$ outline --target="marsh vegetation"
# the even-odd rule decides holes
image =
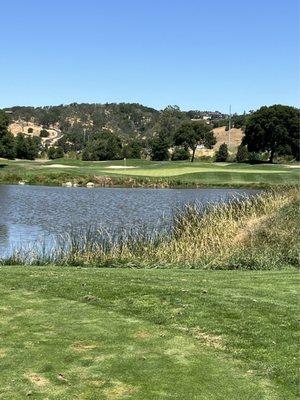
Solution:
[[[300,235],[297,220],[299,201],[297,188],[290,188],[265,192],[252,197],[232,199],[228,202],[205,206],[196,203],[187,205],[174,213],[172,223],[167,226],[149,230],[142,226],[138,225],[112,231],[92,225],[64,233],[50,252],[44,247],[26,251],[23,248],[1,262],[8,264],[59,265],[76,266],[113,267],[157,268],[244,269],[281,269],[298,266],[298,252],[297,239]]]

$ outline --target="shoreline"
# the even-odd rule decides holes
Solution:
[[[114,179],[111,177],[101,176],[103,177],[95,177],[87,180],[86,177],[77,177],[77,179],[72,178],[56,181],[56,179],[50,180],[45,177],[45,179],[21,179],[2,181],[0,176],[0,186],[7,185],[32,186],[66,187],[73,188],[99,189],[100,188],[133,188],[137,189],[141,188],[156,189],[269,189],[282,187],[282,184],[273,184],[260,182],[256,183],[231,183],[227,182],[221,183],[213,183],[187,182],[175,180],[161,179],[157,180],[147,179],[118,178]],[[86,187],[88,183],[92,183],[94,186],[90,187]],[[286,186],[292,187],[296,185],[287,185]],[[69,181],[73,185],[68,185]],[[81,183],[76,182],[81,180]]]
[[[177,212],[171,229],[167,236],[163,230],[157,231],[154,238],[144,234],[143,227],[136,226],[135,230],[126,235],[112,235],[104,230],[95,229],[91,226],[80,232],[72,232],[61,238],[58,248],[50,254],[30,250],[18,251],[7,258],[0,260],[0,265],[48,265],[121,268],[156,269],[218,269],[235,270],[239,269],[274,270],[298,266],[298,252],[297,247],[298,227],[297,220],[299,200],[299,188],[284,190],[276,190],[260,193],[244,200],[215,205],[205,211],[196,205],[189,206]]]
[[[47,163],[47,168],[35,161],[14,161],[6,160],[4,164],[0,164],[0,184],[19,184],[54,186],[71,186],[86,187],[87,185],[95,187],[140,188],[173,188],[177,189],[212,188],[233,188],[265,189],[283,186],[295,186],[300,184],[299,168],[286,168],[286,166],[273,165],[227,164],[197,162],[193,163],[169,161],[159,163],[141,160],[128,160],[127,171],[123,171],[125,165],[121,165],[121,161],[87,162],[71,160],[56,160],[52,163]]]

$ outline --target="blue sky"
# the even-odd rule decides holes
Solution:
[[[227,0],[204,1],[196,0],[109,0],[59,0],[16,0],[1,2],[0,46],[0,108],[15,105],[42,105],[65,104],[72,102],[137,102],[160,109],[168,105],[178,105],[183,109],[219,110],[227,113],[230,103],[235,113],[277,103],[299,106],[300,91],[299,74],[299,0],[253,0],[249,1]]]

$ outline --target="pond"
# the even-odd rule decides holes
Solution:
[[[7,257],[13,249],[26,246],[33,246],[41,242],[46,243],[56,235],[60,235],[72,228],[72,229],[88,225],[101,226],[112,232],[120,228],[129,229],[136,226],[143,226],[150,231],[154,229],[159,229],[170,226],[174,210],[182,207],[187,204],[197,202],[204,206],[212,203],[225,202],[237,197],[247,197],[257,194],[258,190],[232,189],[147,189],[125,188],[75,188],[35,186],[0,185],[0,258]]]

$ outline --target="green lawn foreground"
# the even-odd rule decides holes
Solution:
[[[298,394],[297,377],[297,346],[299,338],[297,315],[298,310],[297,297],[298,276],[296,272],[286,271],[269,272],[148,270],[41,267],[0,267],[0,274],[0,399],[15,400],[27,398],[38,399],[134,399],[143,400],[178,399],[229,400],[296,399]]]
[[[210,186],[255,187],[274,185],[294,185],[299,184],[300,172],[299,165],[295,164],[287,165],[280,165],[260,164],[256,165],[232,163],[182,162],[160,162],[141,160],[126,160],[126,167],[134,167],[130,169],[114,169],[125,165],[123,160],[116,161],[92,162],[68,159],[59,159],[50,161],[44,160],[30,161],[22,160],[16,161],[0,160],[0,183],[18,183],[21,179],[33,184],[54,184],[59,185],[68,181],[81,182],[93,181],[97,182],[97,178],[108,177],[112,179],[118,184],[133,179],[144,186],[153,182],[163,182],[171,186]]]

